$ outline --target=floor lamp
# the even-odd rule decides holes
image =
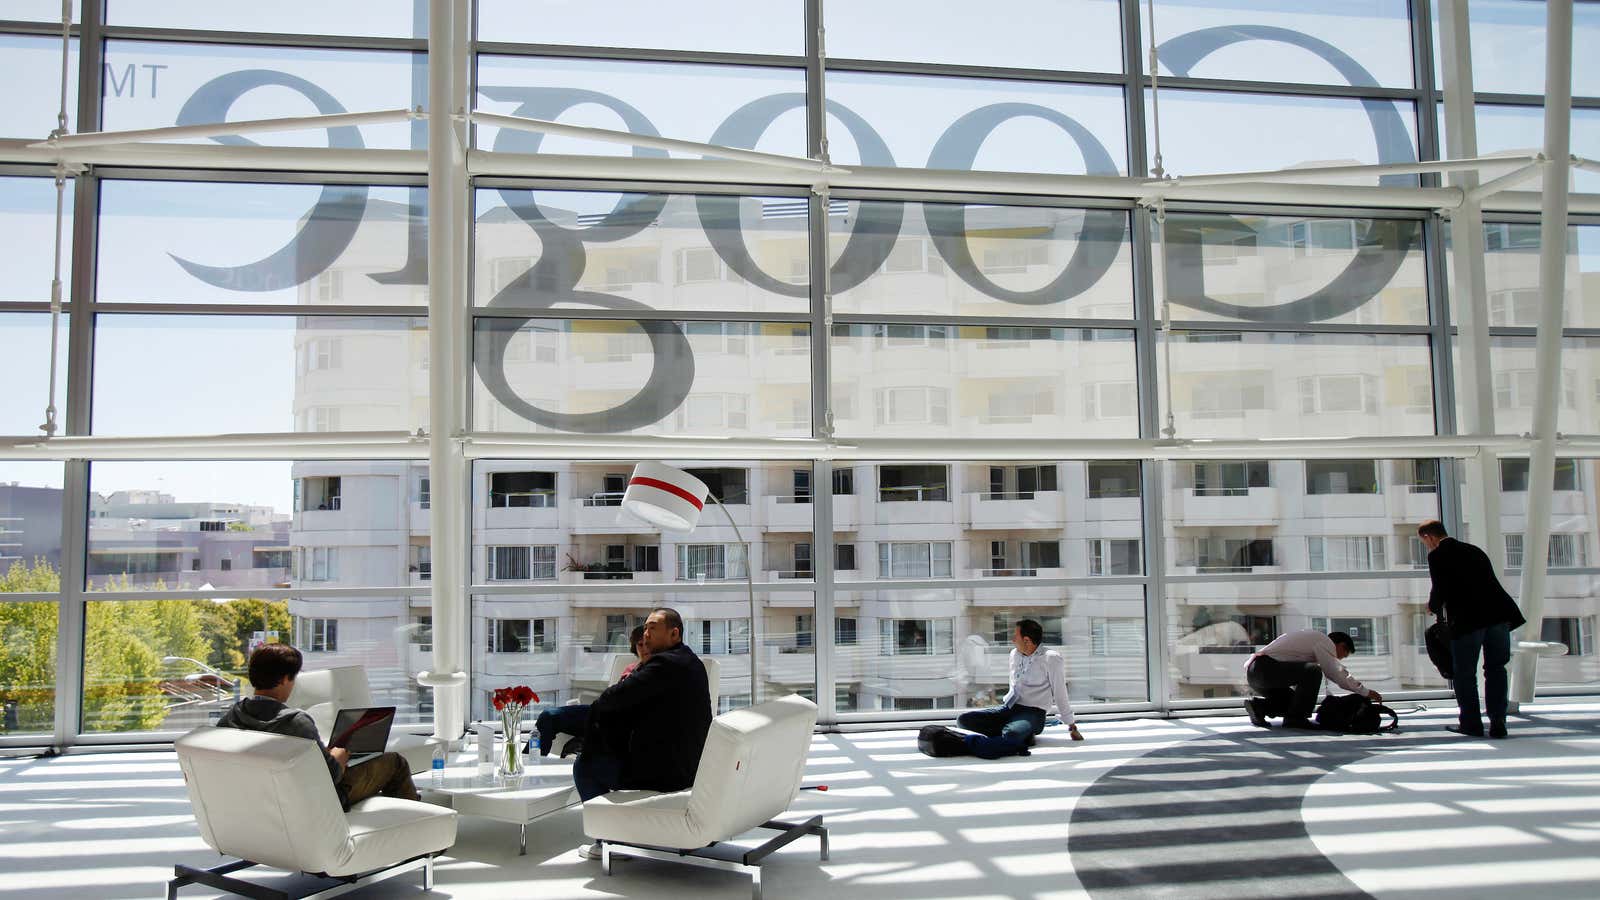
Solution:
[[[621,504],[624,511],[666,531],[681,533],[692,531],[697,525],[707,496],[722,509],[738,540],[746,549],[745,567],[750,619],[749,633],[751,705],[758,703],[757,642],[757,613],[751,570],[752,561],[750,550],[730,512],[702,480],[680,469],[659,462],[643,461],[637,464],[626,487]]]

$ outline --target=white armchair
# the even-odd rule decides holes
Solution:
[[[327,740],[338,712],[345,709],[375,706],[364,666],[354,665],[303,671],[298,675],[287,705],[304,710],[311,716],[322,739]],[[412,773],[430,770],[433,743],[423,735],[392,732],[386,746],[386,751],[398,753],[406,759]]]
[[[608,793],[584,803],[584,833],[601,843],[603,868],[610,875],[612,854],[646,857],[751,874],[755,900],[761,897],[760,861],[781,847],[809,833],[821,838],[821,859],[828,860],[828,839],[821,815],[799,822],[776,821],[798,794],[817,714],[816,705],[794,694],[716,717],[711,726],[692,788],[681,792],[624,791]],[[721,844],[757,827],[777,830],[781,833],[754,849]]]
[[[206,726],[180,737],[175,747],[202,838],[213,850],[239,859],[208,870],[179,865],[167,888],[167,899],[174,900],[180,887],[195,883],[241,896],[267,896],[262,886],[229,875],[242,869],[260,865],[318,876],[314,886],[297,897],[379,881],[421,868],[425,891],[433,886],[433,856],[454,845],[457,813],[445,807],[379,796],[357,803],[347,814],[342,808],[321,752],[310,740],[268,733]]]

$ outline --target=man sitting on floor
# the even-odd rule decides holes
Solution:
[[[1282,716],[1284,728],[1316,728],[1310,719],[1320,695],[1324,677],[1351,692],[1381,703],[1381,694],[1368,689],[1352,676],[1340,661],[1355,651],[1354,642],[1348,634],[1338,631],[1327,634],[1308,629],[1281,635],[1251,656],[1246,665],[1247,682],[1256,695],[1245,700],[1244,704],[1253,724],[1262,728],[1270,727],[1267,718]]]
[[[1023,619],[1017,623],[1012,636],[1013,649],[1010,655],[1010,687],[1000,706],[963,713],[957,720],[959,726],[976,733],[964,736],[942,726],[928,726],[918,744],[929,744],[923,751],[938,756],[971,754],[987,760],[1012,755],[1027,756],[1036,736],[1042,732],[1052,702],[1074,741],[1082,741],[1066,689],[1064,659],[1056,650],[1042,647],[1043,627],[1037,620]]]
[[[545,756],[549,755],[557,734],[566,734],[571,736],[563,748],[561,757],[581,752],[582,737],[586,732],[592,705],[573,703],[541,711],[536,720],[534,734],[530,739],[529,753],[537,752]],[[649,649],[643,645],[644,625],[634,627],[630,635],[630,647],[636,659],[619,674],[618,682],[627,679],[649,655]]]
[[[303,663],[301,652],[286,644],[265,644],[252,653],[249,662],[249,678],[256,695],[241,700],[224,712],[217,726],[269,732],[307,739],[316,743],[323,754],[334,786],[346,811],[355,804],[376,795],[419,801],[406,760],[399,753],[387,752],[354,767],[348,767],[349,750],[341,747],[327,748],[321,743],[316,726],[308,712],[286,706]]]

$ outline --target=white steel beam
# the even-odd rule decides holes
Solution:
[[[1484,200],[1494,195],[1538,177],[1544,169],[1546,160],[1541,154],[1534,162],[1481,183],[1476,186],[1466,190],[1461,208],[1472,205],[1481,207]]]
[[[1524,166],[1534,158],[1528,154],[1518,154],[1403,163],[1359,165],[1315,166],[1275,170],[1176,177],[1145,182],[1153,189],[1183,186],[1191,187],[1261,183],[1298,183],[1317,178],[1370,176],[1374,175],[1443,173]]]
[[[1541,304],[1535,342],[1536,405],[1534,411],[1525,532],[1519,599],[1527,624],[1517,633],[1522,640],[1538,641],[1542,633],[1560,392],[1561,351],[1568,236],[1568,205],[1571,111],[1572,0],[1547,0],[1544,153],[1550,161],[1544,173],[1539,266]],[[1536,689],[1537,653],[1516,654],[1513,672],[1514,697],[1519,704],[1532,701]]]
[[[467,711],[466,665],[470,610],[466,587],[471,581],[467,549],[470,496],[466,461],[454,436],[463,428],[463,386],[470,378],[458,348],[458,307],[469,303],[463,287],[466,267],[455,233],[458,224],[464,227],[467,188],[459,122],[449,113],[463,107],[464,85],[458,83],[457,18],[451,0],[430,0],[428,72],[428,254],[430,427],[429,458],[433,500],[431,513],[433,658],[431,670],[418,675],[418,682],[434,690],[434,737],[453,741],[463,734]]]
[[[487,125],[540,134],[555,135],[615,144],[674,152],[700,154],[709,157],[815,173],[843,173],[849,170],[836,168],[823,161],[669,138],[506,115],[474,111],[469,116],[474,124]]]
[[[71,150],[80,148],[114,146],[151,142],[171,141],[257,133],[271,133],[397,122],[426,117],[421,110],[395,109],[391,110],[251,120],[116,131],[93,132],[70,135],[52,135],[48,140],[27,144],[28,149],[55,150]]]

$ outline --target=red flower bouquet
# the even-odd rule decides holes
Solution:
[[[519,738],[520,721],[523,711],[531,704],[540,702],[538,694],[525,685],[494,689],[491,699],[492,705],[500,716],[505,742],[502,770],[507,774],[519,774],[523,768],[523,760],[520,752],[521,742]]]

